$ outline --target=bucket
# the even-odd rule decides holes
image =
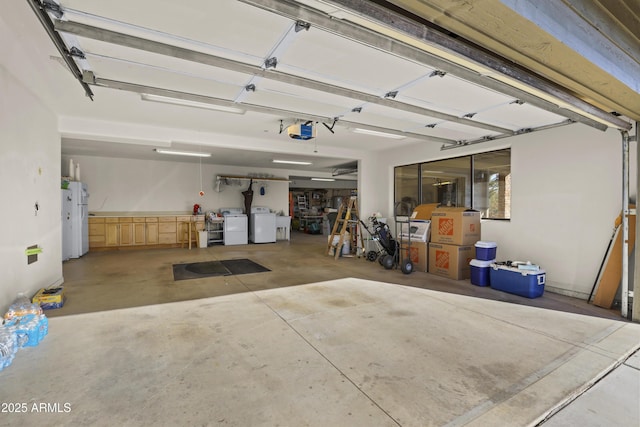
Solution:
[[[343,242],[339,256],[345,255],[349,255],[351,250],[350,245],[350,234],[347,232],[345,232]],[[340,235],[335,235],[333,238],[332,246],[334,246],[333,251],[338,244],[339,243]],[[328,241],[330,238],[329,236]]]

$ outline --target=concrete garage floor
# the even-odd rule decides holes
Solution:
[[[62,309],[46,312],[50,319],[49,334],[39,346],[20,350],[13,364],[0,373],[0,402],[27,402],[28,413],[2,414],[0,425],[186,425],[289,426],[513,426],[536,425],[581,394],[579,398],[545,422],[550,425],[640,425],[640,409],[637,405],[640,383],[637,354],[628,359],[640,346],[640,325],[624,322],[613,312],[549,292],[535,301],[419,272],[406,276],[360,259],[334,259],[324,255],[323,237],[294,234],[292,243],[196,249],[92,253],[64,264],[68,302]],[[171,264],[176,263],[247,257],[269,268],[272,272],[173,282]],[[58,403],[59,413],[33,412],[33,403]],[[612,370],[585,394],[581,393]],[[601,399],[616,393],[624,398]]]

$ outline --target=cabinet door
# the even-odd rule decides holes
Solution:
[[[118,246],[120,242],[120,224],[114,223],[108,223],[104,225],[106,229],[105,246]]]
[[[159,234],[158,227],[158,223],[147,223],[146,226],[146,244],[150,245],[157,244],[158,244],[158,238]]]
[[[143,222],[134,222],[133,225],[133,245],[144,245],[146,242],[146,230],[145,223]]]
[[[120,246],[128,246],[133,244],[133,223],[119,223],[120,229]]]

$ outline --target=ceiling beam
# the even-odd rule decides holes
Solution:
[[[500,134],[513,134],[513,130],[465,118],[452,115],[383,97],[285,73],[270,68],[268,69],[160,42],[75,22],[56,20],[55,25],[55,30],[83,37],[181,59],[255,76],[309,89],[315,90],[387,107],[486,130]]]
[[[449,72],[463,79],[514,97],[542,109],[602,130],[610,126],[627,131],[631,125],[626,121],[594,106],[578,98],[572,94],[530,72],[516,67],[509,61],[481,50],[474,46],[369,1],[353,0],[323,0],[324,3],[351,14],[354,21],[358,23],[348,21],[346,16],[340,15],[340,19],[288,0],[238,0],[244,3],[293,19],[303,20],[311,25],[389,53]],[[408,37],[415,41],[415,46],[399,40]],[[429,53],[435,49],[442,54]]]
[[[142,94],[149,94],[203,103],[225,107],[240,108],[253,112],[274,115],[281,117],[289,117],[300,120],[311,120],[316,122],[329,123],[334,121],[333,117],[320,116],[297,111],[293,111],[245,103],[237,103],[229,100],[167,89],[148,86],[132,83],[95,77],[92,72],[84,72],[85,83],[101,87],[120,90]],[[457,141],[428,135],[376,126],[346,120],[338,119],[337,124],[342,127],[356,127],[373,131],[389,133],[405,137],[452,145],[457,144]]]

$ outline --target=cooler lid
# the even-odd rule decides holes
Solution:
[[[546,274],[546,271],[542,269],[533,270],[521,269],[516,266],[510,266],[499,264],[491,264],[491,268],[495,270],[504,270],[522,274],[524,276],[531,275],[535,275]]]
[[[495,259],[491,260],[484,260],[472,259],[469,264],[471,266],[484,268],[489,267],[496,261]]]
[[[475,243],[475,247],[482,248],[495,248],[497,247],[497,243],[496,242],[486,241],[479,241]]]

